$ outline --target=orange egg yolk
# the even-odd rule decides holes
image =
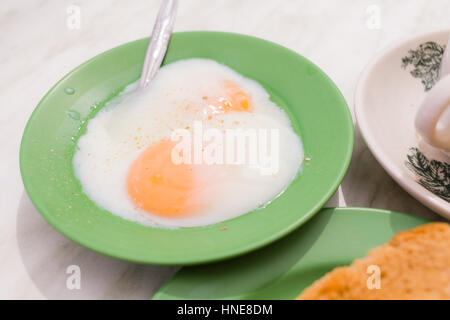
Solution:
[[[251,106],[250,99],[246,93],[240,89],[240,87],[234,83],[229,81],[225,81],[224,84],[225,93],[224,96],[214,97],[203,97],[203,99],[207,101],[208,107],[213,112],[211,113],[215,114],[234,112],[249,112]]]
[[[171,154],[176,143],[168,140],[164,140],[146,149],[134,162],[130,168],[127,179],[127,191],[136,207],[159,216],[169,218],[178,218],[186,216],[201,210],[202,204],[198,196],[198,190],[202,187],[202,183],[197,179],[194,173],[194,165],[176,164],[172,161]],[[224,96],[214,97],[203,97],[207,104],[212,114],[220,114],[232,112],[249,112],[251,107],[250,100],[247,94],[234,83],[225,80],[224,85],[225,92]]]
[[[127,190],[132,200],[137,207],[156,215],[169,218],[182,217],[190,214],[200,209],[201,205],[196,199],[195,194],[199,184],[194,174],[193,165],[180,164],[176,164],[172,161],[171,154],[172,150],[176,143],[168,140],[164,140],[146,149],[135,161],[132,165],[129,171],[127,181]]]

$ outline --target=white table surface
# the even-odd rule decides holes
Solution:
[[[0,9],[0,144],[1,148],[0,167],[0,298],[7,299],[73,298],[98,299],[104,298],[121,299],[149,299],[177,268],[139,265],[115,260],[92,252],[66,239],[48,225],[32,206],[24,190],[19,171],[19,144],[27,119],[43,95],[66,73],[89,58],[117,45],[149,35],[159,4],[159,0],[33,1],[3,0]],[[369,0],[303,0],[208,0],[181,0],[174,30],[216,30],[242,33],[270,40],[292,49],[312,60],[334,80],[353,110],[353,96],[358,77],[364,66],[378,50],[400,38],[450,26],[450,2],[446,0],[401,0],[391,1]],[[349,170],[338,192],[330,201],[328,206],[358,206],[389,209],[434,219],[440,218],[406,193],[389,177],[373,157],[356,129],[354,153]],[[68,265],[78,265],[81,269],[81,290],[69,290],[66,286]],[[72,22],[71,4],[80,9],[80,29]]]

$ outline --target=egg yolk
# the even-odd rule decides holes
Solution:
[[[130,168],[127,179],[127,191],[133,202],[137,207],[156,215],[168,218],[179,218],[200,211],[203,206],[198,196],[199,191],[202,187],[202,183],[195,177],[194,165],[176,164],[172,161],[172,150],[175,146],[175,142],[164,140],[146,149],[134,162]],[[202,97],[207,102],[209,111],[213,114],[220,114],[232,112],[249,112],[251,104],[248,95],[244,92],[234,82],[224,81],[224,96]]]
[[[171,154],[175,142],[164,140],[146,149],[135,161],[130,168],[127,180],[127,187],[128,193],[136,206],[146,211],[163,217],[172,218],[185,216],[199,210],[201,205],[195,196],[196,190],[199,186],[199,183],[195,177],[193,169],[193,165],[178,164],[172,163]]]
[[[208,107],[213,112],[211,113],[215,114],[234,112],[250,112],[250,99],[246,93],[240,89],[240,87],[234,83],[229,81],[225,81],[224,84],[225,93],[224,96],[214,97],[203,97],[203,99],[207,101]]]

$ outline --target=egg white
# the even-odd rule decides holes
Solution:
[[[75,174],[81,183],[83,192],[100,207],[116,215],[148,226],[168,228],[204,226],[233,218],[264,206],[284,191],[299,172],[303,159],[303,151],[301,141],[292,128],[289,118],[283,110],[270,100],[269,95],[261,85],[214,61],[205,59],[188,59],[169,64],[162,68],[146,90],[142,92],[136,92],[137,83],[130,84],[119,96],[112,100],[88,123],[86,132],[78,141],[73,161]],[[138,156],[151,145],[165,139],[169,139],[173,130],[180,128],[192,128],[193,121],[202,121],[205,128],[216,128],[220,130],[237,128],[268,129],[278,129],[280,134],[279,145],[279,171],[272,175],[262,175],[259,169],[248,165],[210,165],[217,167],[218,176],[208,182],[208,187],[203,192],[202,196],[209,200],[208,208],[201,212],[182,218],[165,218],[136,208],[127,192],[127,175],[131,165]],[[218,115],[209,120],[202,109],[198,107],[203,96],[223,92],[222,84],[224,79],[235,83],[250,97],[253,109],[251,113],[243,112],[236,112]]]

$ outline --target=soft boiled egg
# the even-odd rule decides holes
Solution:
[[[86,132],[78,141],[73,161],[75,174],[81,183],[83,192],[100,207],[126,219],[150,226],[169,228],[203,226],[230,219],[262,207],[281,194],[298,174],[303,158],[302,143],[292,128],[290,120],[283,110],[269,99],[269,95],[261,85],[212,60],[200,59],[187,59],[164,66],[144,92],[136,92],[137,83],[132,84],[110,102],[88,123]]]

